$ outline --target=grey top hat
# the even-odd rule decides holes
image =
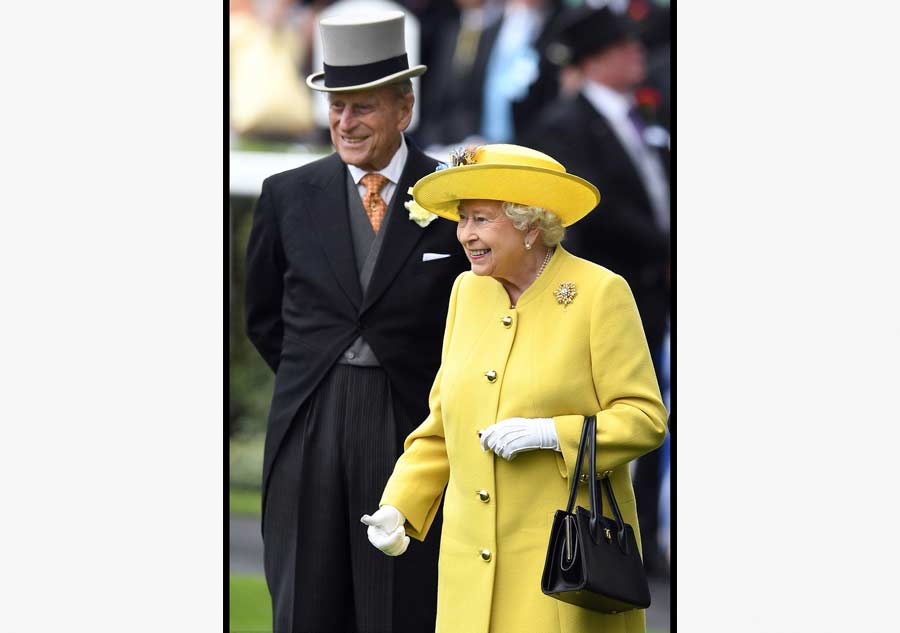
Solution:
[[[337,17],[323,19],[319,23],[323,46],[323,72],[313,73],[305,81],[311,89],[325,92],[361,90],[396,82],[423,74],[427,67],[421,64],[410,69],[405,46],[404,27],[405,14],[395,11],[376,16],[351,18]]]

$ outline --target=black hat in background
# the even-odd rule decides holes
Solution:
[[[559,66],[578,63],[587,56],[629,39],[637,38],[637,33],[633,24],[626,18],[615,13],[607,6],[596,8],[584,5],[565,12],[560,15],[556,27],[556,36],[547,47],[546,54],[549,60]]]

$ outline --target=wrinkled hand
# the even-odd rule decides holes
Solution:
[[[499,456],[507,460],[511,460],[521,452],[539,449],[546,449],[559,450],[559,442],[557,433],[552,419],[548,418],[509,418],[492,425],[480,432],[480,442],[483,450],[491,450]]]
[[[404,525],[406,520],[403,514],[395,507],[388,505],[383,505],[372,515],[363,515],[360,522],[367,525],[367,536],[371,544],[389,556],[398,556],[403,554],[409,545],[410,539],[405,532]]]

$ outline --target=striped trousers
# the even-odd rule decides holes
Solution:
[[[374,512],[403,444],[397,428],[413,428],[419,421],[409,421],[394,405],[389,380],[382,368],[335,365],[313,394],[300,408],[276,457],[270,477],[264,512],[264,564],[267,583],[272,597],[274,633],[421,633],[434,630],[440,524],[436,522],[424,544],[413,540],[404,556],[390,558],[369,544],[360,516]]]

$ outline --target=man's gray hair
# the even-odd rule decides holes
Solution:
[[[539,228],[543,244],[549,248],[557,246],[563,238],[565,233],[565,228],[557,215],[551,211],[540,207],[522,205],[510,202],[503,202],[502,207],[503,211],[511,220],[514,227],[519,230],[525,232],[533,228]]]
[[[388,84],[388,87],[393,89],[397,98],[400,99],[405,98],[409,94],[413,94],[413,86],[410,77],[395,83]]]

